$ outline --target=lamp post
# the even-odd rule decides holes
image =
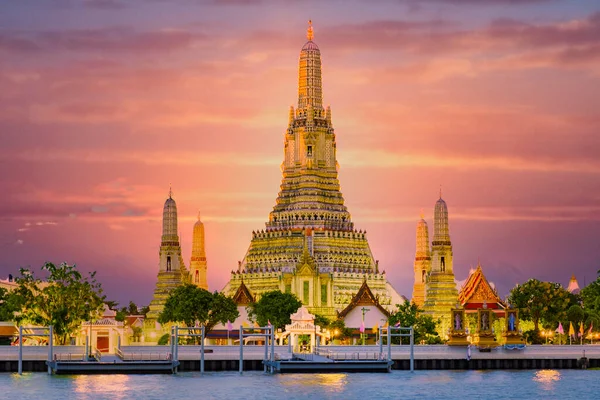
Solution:
[[[364,347],[365,343],[365,335],[364,330],[365,332],[364,317],[366,312],[371,311],[367,308],[363,307],[362,309],[361,307],[362,315],[362,324],[361,326],[362,330],[361,334],[362,338],[362,344]]]

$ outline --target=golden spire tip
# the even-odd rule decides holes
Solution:
[[[307,39],[310,41],[312,41],[314,37],[314,34],[312,24],[312,20],[309,20],[308,23],[307,35]]]

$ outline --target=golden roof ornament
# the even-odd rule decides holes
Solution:
[[[314,37],[314,34],[312,24],[312,20],[309,20],[308,23],[307,35],[307,39],[310,41],[312,41]]]

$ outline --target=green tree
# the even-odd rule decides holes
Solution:
[[[127,315],[139,315],[139,313],[137,305],[132,301],[130,301],[128,306],[127,309]]]
[[[192,327],[204,325],[206,333],[210,332],[216,324],[220,323],[224,324],[228,321],[234,321],[239,315],[235,302],[229,297],[217,292],[213,293],[192,284],[185,284],[178,287],[172,291],[167,299],[163,310],[159,316],[158,321],[162,324],[169,322],[182,323],[187,327]],[[200,329],[193,331],[200,334]]]
[[[314,314],[315,320],[314,319],[314,324],[321,327],[322,328],[329,328],[331,321],[326,317],[318,314]]]
[[[391,314],[388,320],[389,325],[392,326],[398,325],[404,327],[408,327],[412,326],[414,329],[414,339],[415,343],[419,343],[424,342],[429,344],[432,343],[442,343],[436,331],[436,322],[431,316],[423,314],[421,309],[415,304],[407,300],[402,304],[396,304],[397,311]],[[403,343],[409,343],[409,337],[401,337]]]
[[[523,320],[530,320],[534,322],[534,331],[539,331],[539,325],[540,321],[552,325],[557,325],[559,321],[567,321],[567,310],[572,304],[576,304],[576,297],[564,289],[560,284],[551,282],[543,282],[535,279],[531,279],[523,284],[517,284],[511,291],[508,298],[508,303],[515,307],[520,309],[520,315]]]
[[[302,304],[295,295],[288,293],[284,293],[278,290],[263,293],[257,302],[249,304],[247,308],[249,317],[261,326],[266,326],[269,320],[275,329],[284,328],[286,324],[291,324],[290,316],[298,310]]]
[[[595,310],[600,312],[600,277],[592,282],[581,290],[580,295],[582,300],[583,306],[586,310]]]
[[[22,308],[22,298],[14,293],[10,292],[6,289],[0,287],[0,321],[14,321],[15,317],[14,313]]]
[[[47,284],[34,277],[34,273],[27,269],[20,269],[21,277],[15,279],[18,285],[14,292],[14,296],[20,296],[22,306],[15,318],[18,324],[29,323],[45,326],[52,325],[57,344],[62,345],[66,344],[68,340],[80,327],[82,322],[93,320],[99,316],[104,307],[101,284],[95,280],[95,272],[90,273],[88,277],[83,277],[74,265],[62,264],[58,267],[47,261],[41,269],[48,272]]]
[[[346,327],[343,319],[336,319],[330,323],[329,328],[332,333],[332,340],[336,340],[344,341],[352,336],[352,329]]]
[[[579,304],[575,304],[570,306],[567,310],[567,317],[568,321],[574,323],[574,324],[579,323],[584,320],[585,316],[584,310],[583,310]]]

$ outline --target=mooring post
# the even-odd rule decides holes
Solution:
[[[413,372],[414,372],[414,328],[412,325],[410,328],[410,371]]]
[[[387,337],[388,355],[388,361],[390,361],[392,360],[391,349],[391,327],[388,327],[387,333]]]
[[[204,346],[205,332],[205,327],[206,326],[202,325],[201,330],[201,353],[200,368],[201,376],[204,372],[205,356]]]
[[[18,368],[18,374],[22,375],[22,368],[23,348],[23,328],[21,325],[19,328],[19,349]]]
[[[274,372],[274,351],[275,339],[274,332],[274,328],[272,325],[271,330],[271,374],[275,373]]]
[[[49,327],[49,334],[48,332],[49,338],[49,344],[48,365],[48,374],[51,375],[52,373],[52,369],[51,364],[53,360],[53,327],[51,324]]]
[[[240,326],[239,331],[240,352],[239,367],[239,373],[242,374],[243,372],[243,326]]]
[[[383,353],[383,336],[382,338],[383,327],[379,327],[379,352],[380,356],[379,356],[380,358]]]
[[[174,354],[175,354],[174,358],[175,362],[178,362],[178,329],[179,329],[177,324],[174,329],[175,345],[174,343],[175,349]],[[175,373],[179,372],[178,371],[178,367],[176,364],[175,369]]]
[[[264,329],[265,348],[263,349],[265,350],[264,357],[264,363],[263,361],[264,367],[264,373],[268,372],[267,371],[268,351],[268,345],[269,339],[268,341],[269,335],[268,336],[269,329],[267,326],[266,328],[261,328],[261,332]]]
[[[170,342],[171,358],[172,362],[174,359],[174,333],[173,335],[174,328],[175,327],[171,326],[170,335]]]

